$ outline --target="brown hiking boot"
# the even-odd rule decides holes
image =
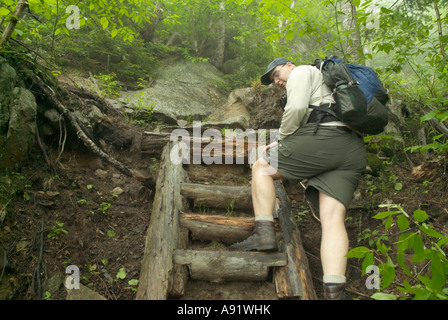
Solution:
[[[353,300],[353,298],[348,294],[344,291],[344,289],[346,284],[344,283],[340,283],[342,284],[336,284],[330,285],[324,284],[324,300]]]
[[[275,235],[274,222],[270,221],[255,221],[252,233],[247,239],[241,242],[234,244],[230,246],[230,250],[237,251],[277,251],[278,249]]]

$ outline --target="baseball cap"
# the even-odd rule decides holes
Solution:
[[[280,65],[283,65],[289,62],[293,63],[293,62],[285,58],[276,58],[269,64],[266,71],[261,78],[261,83],[265,85],[268,85],[272,83],[271,78],[270,80],[269,74],[273,69]]]

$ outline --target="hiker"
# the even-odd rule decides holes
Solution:
[[[279,130],[278,142],[272,143],[263,150],[262,155],[252,167],[252,196],[255,219],[253,234],[245,240],[231,246],[231,250],[258,251],[273,251],[277,250],[273,219],[273,213],[276,196],[274,185],[274,179],[286,179],[295,183],[307,179],[307,186],[305,192],[306,199],[319,215],[322,230],[321,253],[325,299],[341,299],[346,280],[345,274],[346,270],[348,246],[348,238],[344,222],[345,214],[366,165],[366,152],[363,140],[359,135],[333,116],[319,110],[314,110],[308,107],[314,105],[321,106],[335,103],[330,88],[324,84],[320,70],[310,65],[297,66],[292,62],[284,58],[277,58],[271,62],[261,80],[262,84],[267,85],[273,83],[281,89],[286,89],[287,99]],[[278,152],[276,157],[268,157],[274,150]]]

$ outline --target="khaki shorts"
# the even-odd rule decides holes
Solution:
[[[314,134],[315,124],[308,124],[278,143],[278,150],[272,150],[266,161],[287,179],[293,182],[297,182],[307,179],[306,197],[315,210],[319,210],[319,190],[339,201],[347,208],[352,200],[353,194],[357,187],[361,176],[366,167],[367,157],[363,139],[356,134],[345,131],[335,126],[328,126],[320,125],[318,131]],[[275,160],[275,151],[278,151],[278,156]]]

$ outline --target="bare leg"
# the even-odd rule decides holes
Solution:
[[[275,233],[273,213],[276,195],[275,192],[274,179],[278,179],[283,177],[278,172],[270,167],[268,163],[262,159],[257,160],[252,169],[252,196],[255,218],[254,228],[252,234],[245,240],[235,244],[230,247],[231,250],[250,251],[273,251],[278,250]]]
[[[345,276],[347,261],[346,255],[348,251],[348,238],[344,222],[346,210],[344,205],[337,200],[319,191],[319,205],[320,217],[322,228],[321,257],[324,276]]]
[[[256,161],[252,168],[252,198],[255,217],[266,216],[266,217],[273,216],[276,195],[275,193],[274,180],[284,178],[280,173],[268,166],[270,165],[263,159],[261,158]]]

